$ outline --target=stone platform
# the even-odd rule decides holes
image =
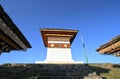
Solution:
[[[38,79],[83,79],[84,77],[85,76],[86,76],[93,72],[90,68],[89,70],[89,66],[81,64],[44,64],[42,69],[40,70],[43,72],[39,73],[39,75]],[[103,79],[101,78],[96,78],[99,79]]]
[[[84,77],[89,75],[90,74],[94,72],[98,73],[96,74],[104,73],[105,70],[107,73],[107,70],[102,68],[91,66],[84,64],[10,64],[6,65],[1,65],[0,68],[0,79],[8,79],[8,78],[5,77],[9,77],[9,79],[10,79],[92,79],[88,77],[88,78],[87,77],[85,78]],[[103,79],[101,78],[93,78],[96,79]]]
[[[39,64],[83,64],[85,62],[81,61],[37,61],[34,63]]]

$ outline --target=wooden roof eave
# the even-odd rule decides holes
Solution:
[[[16,44],[16,43],[7,36],[5,35],[7,34],[3,34],[5,33],[0,30],[0,39],[4,40],[4,41],[10,45],[12,47],[17,50],[20,50],[22,48],[20,46]]]
[[[4,13],[4,10],[0,4],[0,18],[8,25],[10,29],[14,31],[14,32],[20,39],[21,41],[22,39],[22,43],[23,41],[25,45],[29,48],[31,48],[31,46],[29,42],[28,42],[24,36],[16,26],[11,19],[6,13],[5,11]]]
[[[105,44],[100,46],[101,47],[96,50],[97,51],[99,51],[110,46],[115,43],[119,41],[120,41],[120,35],[117,36],[111,40],[111,41]]]
[[[7,43],[1,39],[0,40],[0,54],[5,52],[9,53],[10,51],[15,50],[14,48]]]
[[[120,50],[119,47],[120,49],[120,41],[117,42],[105,48],[98,50],[96,50],[102,54],[105,53],[110,53],[108,54],[113,53],[117,51]]]
[[[62,36],[67,35],[71,36],[72,34],[72,38],[70,39],[70,43],[71,45],[73,41],[78,31],[79,30],[72,30],[62,29],[58,29],[44,28],[40,28],[40,30],[42,37],[45,47],[47,47],[47,39],[45,35],[46,34],[55,34],[64,35]]]

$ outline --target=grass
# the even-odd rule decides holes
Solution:
[[[107,79],[120,79],[120,64],[89,64],[92,66],[100,67],[104,68],[109,69],[109,73],[102,73],[100,74],[101,76],[106,78]]]

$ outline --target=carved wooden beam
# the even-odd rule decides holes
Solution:
[[[22,48],[25,50],[27,49],[27,47],[19,38],[10,28],[6,25],[2,19],[0,19],[0,30],[2,30],[8,37],[9,35],[9,39],[10,38]]]
[[[20,48],[18,45],[7,36],[0,30],[0,39],[2,39],[3,40],[15,49],[19,50]]]
[[[113,54],[118,57],[119,55],[120,57],[120,51],[116,52]]]

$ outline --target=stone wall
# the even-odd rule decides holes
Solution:
[[[9,79],[101,79],[103,79],[98,77],[100,76],[98,76],[94,73],[92,72],[96,72],[97,74],[104,73],[108,73],[109,70],[102,68],[91,66],[83,64],[25,64],[23,65],[19,64],[15,65],[13,64],[10,64],[6,65],[1,65],[0,68],[0,79],[5,78],[3,79],[8,79],[9,76]],[[92,77],[91,74],[91,73],[93,73]],[[94,75],[94,78],[93,77]]]

